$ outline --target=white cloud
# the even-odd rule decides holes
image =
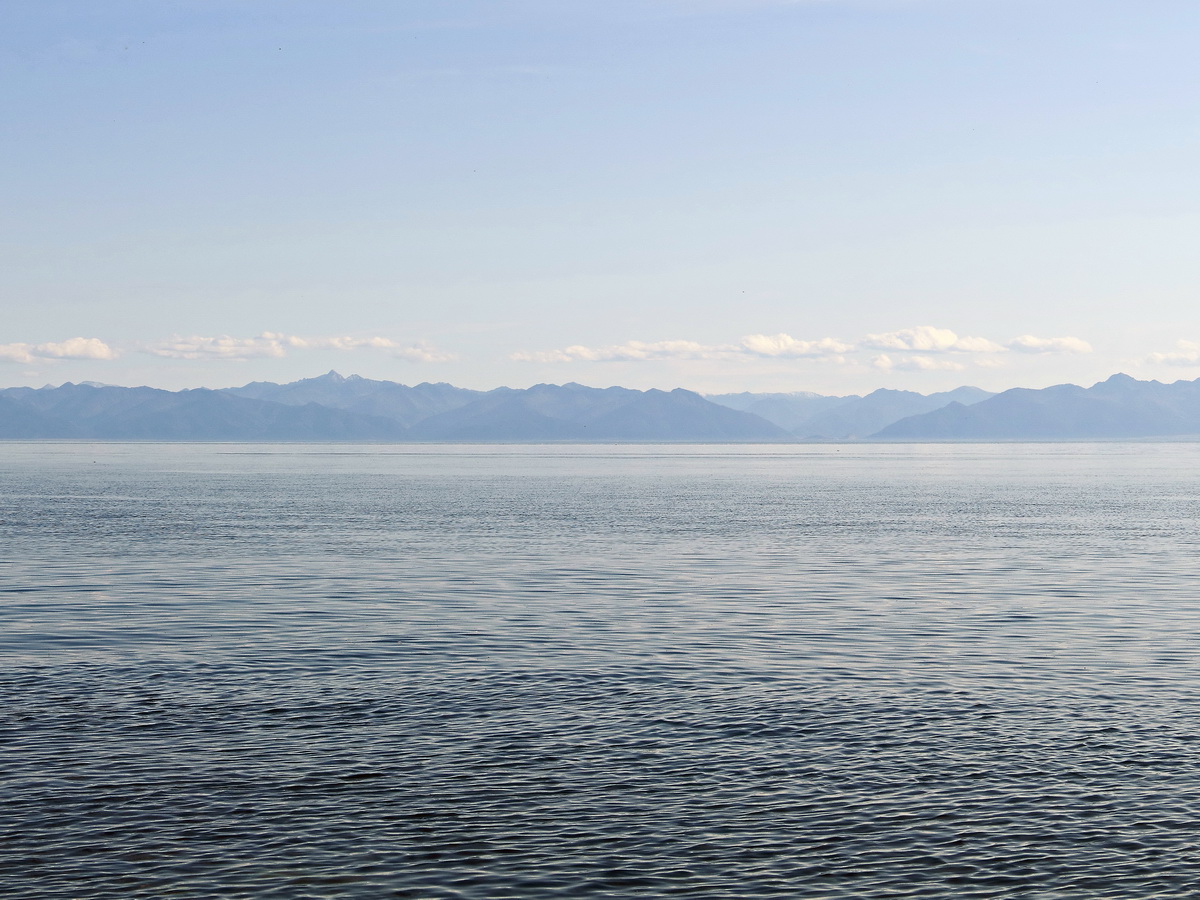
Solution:
[[[1156,352],[1149,355],[1147,361],[1151,363],[1168,365],[1172,366],[1189,367],[1200,366],[1200,343],[1180,339],[1177,343],[1177,350],[1172,352]]]
[[[783,333],[775,335],[767,335],[757,334],[744,337],[740,343],[750,353],[761,356],[774,357],[806,358],[839,355],[854,350],[853,345],[831,338],[824,338],[817,340],[799,340]]]
[[[346,350],[369,349],[392,349],[398,346],[395,342],[387,338],[379,337],[362,338],[342,337],[326,337],[308,338],[278,334],[264,333],[263,337],[276,339],[287,347],[301,349],[325,349]]]
[[[677,360],[725,360],[750,357],[831,358],[854,349],[853,345],[830,338],[810,341],[798,340],[786,334],[768,335],[757,334],[744,337],[739,344],[708,345],[688,340],[667,340],[654,342],[630,341],[623,344],[601,347],[574,345],[565,348],[546,351],[523,351],[512,354],[510,358],[520,361],[550,363],[585,361],[591,362]]]
[[[398,349],[393,355],[398,358],[415,362],[436,363],[448,362],[457,359],[456,355],[442,351],[424,342],[418,342],[410,347]]]
[[[249,338],[234,338],[229,336],[211,337],[192,336],[184,337],[177,336],[148,346],[146,350],[157,356],[179,359],[217,359],[240,360],[269,357],[282,357],[286,355],[285,343],[278,336],[268,332],[257,337]]]
[[[31,351],[31,345],[23,343],[12,343],[14,344],[0,345],[0,359],[11,362],[30,363],[34,361],[34,357]]]
[[[108,360],[115,359],[118,355],[115,350],[99,339],[91,338],[75,337],[59,343],[44,343],[38,345],[34,348],[36,355],[45,357],[71,359]]]
[[[549,363],[569,362],[582,360],[593,361],[598,360],[597,351],[581,345],[574,345],[560,350],[536,351],[520,351],[510,354],[510,358],[515,361]]]
[[[720,359],[733,357],[741,352],[740,348],[730,345],[706,345],[690,341],[676,340],[653,342],[631,341],[621,345],[597,348],[580,345],[574,345],[558,350],[527,352],[523,351],[512,354],[510,358],[520,361],[551,363],[581,361],[597,362],[662,360],[675,359]]]
[[[397,357],[416,361],[441,362],[455,358],[423,342],[407,348],[386,337],[357,338],[348,336],[316,337],[305,337],[272,332],[264,332],[258,336],[249,338],[188,336],[178,336],[146,346],[147,352],[163,357],[181,359],[211,359],[244,360],[255,358],[277,358],[286,356],[289,350],[330,350],[345,351],[368,350],[394,350]]]
[[[1089,343],[1081,339],[1069,336],[1050,338],[1040,338],[1027,334],[1020,336],[1009,342],[1007,346],[1011,349],[1019,352],[1032,353],[1089,353],[1094,350]]]
[[[977,367],[986,368],[1001,368],[1007,365],[1005,358],[1001,356],[982,355],[972,358],[972,364]]]
[[[892,357],[885,353],[872,359],[870,364],[878,368],[926,371],[939,370],[959,371],[967,367],[963,363],[937,358],[944,354],[971,355],[971,365],[992,368],[1004,365],[1002,354],[1012,350],[1028,353],[1087,353],[1093,350],[1087,342],[1075,337],[1039,338],[1026,333],[1005,345],[984,337],[962,336],[951,330],[929,326],[919,326],[890,332],[869,334],[856,343],[829,337],[811,340],[799,339],[785,333],[746,335],[736,344],[706,345],[690,341],[676,340],[653,342],[630,341],[624,344],[602,347],[576,345],[554,350],[513,353],[510,358],[521,361],[548,363],[674,360],[691,359],[728,360],[741,358],[810,359],[836,363],[858,363],[851,354],[865,349],[917,354]]]
[[[929,352],[949,352],[982,353],[999,352],[1005,349],[1001,345],[985,338],[960,336],[952,330],[926,326],[920,326],[891,332],[866,335],[861,346],[872,349]]]
[[[943,370],[960,371],[966,368],[963,364],[952,360],[942,359],[919,355],[894,359],[886,354],[882,354],[874,358],[871,362],[874,367],[885,370],[928,371]]]
[[[107,360],[116,359],[119,353],[98,338],[75,337],[59,342],[50,342],[38,344],[14,343],[0,346],[0,359],[28,364],[40,359]]]

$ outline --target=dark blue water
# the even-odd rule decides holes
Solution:
[[[860,447],[394,447],[0,444],[0,894],[25,898],[584,898],[1200,897],[1200,446],[1195,444]]]

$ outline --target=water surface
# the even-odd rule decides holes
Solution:
[[[1187,444],[836,446],[407,446],[0,443],[0,763],[0,889],[28,898],[273,897],[550,898],[555,897],[1177,897],[1200,894],[1200,656],[1197,651],[1200,561],[1200,446]]]

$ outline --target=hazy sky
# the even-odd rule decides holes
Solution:
[[[331,369],[406,382],[445,381],[474,388],[571,381],[600,386],[857,392],[885,386],[931,391],[968,383],[992,389],[1099,380],[1116,371],[1165,380],[1200,377],[1200,52],[1200,5],[1193,0],[344,0],[45,0],[0,3],[0,386],[83,380],[174,387],[294,380]]]

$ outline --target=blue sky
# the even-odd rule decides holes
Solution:
[[[1200,377],[1200,317],[1196,313],[1200,127],[1200,4],[1093,0],[668,0],[423,2],[216,0],[45,2],[0,5],[0,385],[89,380],[180,388],[306,377],[331,369],[412,383],[428,380],[481,388],[546,381],[724,390],[857,392],[883,386],[929,391],[970,383],[990,388],[1096,381],[1116,371],[1165,380]]]

